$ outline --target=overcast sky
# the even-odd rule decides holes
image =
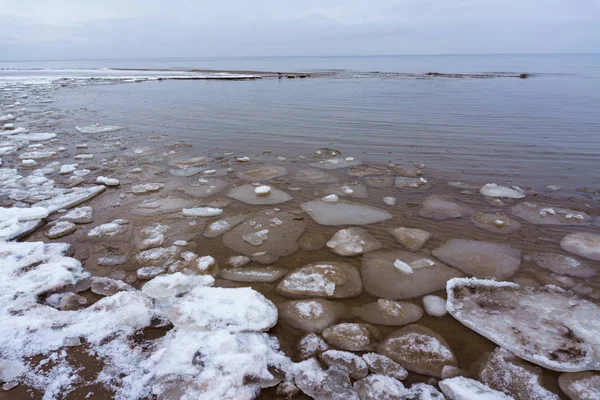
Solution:
[[[600,52],[600,0],[306,0],[296,1],[274,0],[111,0],[0,0],[0,60],[17,60],[164,57],[339,55],[447,54],[501,53]]]

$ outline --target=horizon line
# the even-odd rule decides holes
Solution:
[[[549,53],[543,53],[443,53],[386,54],[362,55],[353,55],[349,54],[341,55],[307,55],[287,56],[283,55],[242,56],[180,56],[158,57],[133,57],[129,58],[119,57],[93,58],[62,58],[40,59],[28,59],[6,60],[0,59],[0,62],[37,62],[82,61],[101,61],[142,60],[162,60],[185,59],[241,59],[264,58],[341,58],[362,57],[366,58],[371,57],[420,57],[443,56],[521,56],[528,55],[532,56],[539,55],[600,55],[600,52],[583,52],[563,53],[565,52]]]

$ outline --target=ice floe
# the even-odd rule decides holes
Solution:
[[[451,239],[441,246],[433,250],[432,254],[444,262],[458,269],[467,274],[484,278],[490,278],[505,279],[515,274],[520,265],[520,250],[504,244],[462,239]]]
[[[251,218],[253,216],[249,214],[241,215],[227,217],[213,222],[207,227],[203,234],[204,237],[212,238],[220,236],[234,228],[234,227]]]
[[[401,227],[396,228],[389,228],[389,232],[395,237],[397,241],[410,251],[414,252],[418,252],[433,235],[429,232],[421,229],[413,228]]]
[[[211,276],[205,275],[194,275],[178,272],[173,274],[159,276],[145,283],[142,287],[142,292],[148,296],[156,299],[174,297],[188,292],[198,286],[212,286],[215,280]]]
[[[248,169],[238,172],[237,175],[240,179],[246,180],[251,182],[269,180],[286,175],[287,171],[285,168],[276,166],[265,166],[257,168]]]
[[[375,349],[380,339],[380,334],[376,327],[368,324],[356,323],[340,323],[326,328],[323,332],[323,336],[327,343],[344,350],[353,351],[371,351]]]
[[[414,323],[394,332],[385,338],[378,347],[378,353],[385,355],[397,362],[408,370],[420,374],[434,376],[440,378],[442,377],[442,370],[445,365],[457,366],[457,360],[448,344],[442,336],[428,328]]]
[[[374,296],[394,300],[409,299],[425,295],[444,288],[448,279],[463,276],[461,272],[445,265],[434,259],[430,258],[423,254],[398,251],[392,252],[375,252],[364,254],[361,271],[365,290]],[[400,260],[408,265],[413,271],[412,275],[404,273],[394,266],[395,260]]]
[[[297,349],[299,354],[300,359],[305,360],[314,357],[330,348],[323,338],[318,335],[314,333],[310,333],[303,336],[299,341],[297,345]]]
[[[445,395],[451,400],[514,400],[513,398],[493,389],[478,381],[463,377],[456,377],[441,381],[439,385]]]
[[[589,225],[594,219],[584,212],[566,208],[558,207],[536,202],[523,202],[511,207],[511,213],[516,216],[521,218],[533,224],[550,225]]]
[[[423,310],[419,306],[406,302],[401,302],[384,299],[379,299],[378,301],[365,304],[361,306],[354,307],[352,310],[354,316],[372,324],[391,326],[403,326],[417,321],[423,316]]]
[[[357,166],[361,164],[361,161],[353,159],[352,157],[343,158],[341,157],[332,157],[334,158],[329,158],[321,160],[317,162],[311,163],[310,166],[322,169],[329,170],[339,169],[344,168]]]
[[[558,380],[560,388],[571,400],[594,400],[600,398],[600,372],[594,371],[585,371],[587,372],[566,373],[560,375]]]
[[[333,236],[326,244],[328,248],[335,253],[342,256],[353,256],[360,255],[364,253],[380,249],[383,245],[379,241],[364,228],[356,227],[344,229],[338,231]]]
[[[423,202],[423,206],[419,212],[419,215],[424,218],[439,220],[451,219],[471,216],[477,212],[471,207],[445,196],[431,195],[426,198]]]
[[[66,221],[58,221],[49,229],[45,232],[45,236],[51,239],[56,239],[70,234],[76,231],[78,227],[74,223]]]
[[[520,188],[516,186],[509,187],[503,186],[498,185],[494,183],[488,183],[481,187],[479,191],[483,195],[489,197],[496,197],[507,198],[520,199],[525,197],[525,192]]]
[[[335,368],[324,370],[320,367],[317,361],[313,359],[309,359],[297,365],[298,372],[295,375],[295,382],[297,386],[302,392],[315,399],[332,400],[360,400],[351,383],[348,373],[342,370]]]
[[[249,257],[254,261],[264,264],[268,264],[277,261],[280,257],[291,254],[298,250],[297,240],[304,231],[307,223],[301,218],[289,213],[281,212],[270,215],[259,215],[236,226],[223,235],[223,243],[229,248],[237,252]]]
[[[333,298],[346,298],[359,296],[362,291],[362,285],[360,275],[356,267],[348,263],[338,262],[323,262],[321,263],[314,263],[302,266],[293,270],[280,282],[276,288],[278,292],[287,297],[296,298],[318,297]]]
[[[472,369],[476,371],[476,378],[491,388],[501,392],[517,400],[558,400],[559,397],[542,386],[542,369],[519,358],[507,350],[498,347],[494,351],[488,354],[478,361]]]
[[[390,358],[384,355],[376,353],[366,353],[361,356],[365,361],[370,371],[374,374],[386,375],[399,380],[403,380],[407,378],[409,372],[399,364]]]
[[[322,225],[362,225],[371,224],[393,218],[391,214],[384,210],[369,206],[353,203],[340,202],[334,203],[330,203],[319,200],[314,200],[300,204],[302,209],[308,213],[316,222]]]
[[[75,208],[64,214],[59,217],[59,220],[64,221],[72,222],[78,224],[85,224],[93,222],[93,208],[90,206],[84,206]]]
[[[174,325],[188,330],[207,331],[221,329],[231,332],[250,331],[266,331],[276,324],[278,315],[277,308],[261,294],[249,288],[238,288],[234,289],[224,288],[209,288],[202,286],[197,286],[184,297],[176,301],[167,312]]]
[[[347,351],[331,350],[327,350],[319,355],[319,359],[330,368],[337,368],[346,371],[352,379],[360,379],[366,377],[369,371],[366,362],[359,356]]]
[[[588,259],[600,261],[600,234],[588,232],[577,232],[566,235],[560,242],[560,245],[564,250]]]
[[[86,134],[97,134],[115,132],[123,129],[123,127],[110,125],[94,124],[96,125],[85,126],[81,127],[77,126],[76,129],[78,132]]]
[[[323,183],[334,183],[340,180],[336,177],[320,170],[312,169],[301,169],[293,176],[296,180],[304,182]]]
[[[537,253],[533,254],[529,254],[524,257],[527,260],[533,261],[537,266],[550,270],[555,273],[559,274],[583,278],[588,278],[595,275],[595,271],[585,263],[574,258],[554,253]]]
[[[131,190],[132,192],[133,193],[137,195],[144,194],[157,191],[164,187],[164,185],[160,183],[148,183],[144,184],[140,184],[132,186]]]
[[[189,217],[209,217],[221,215],[224,211],[222,209],[213,207],[195,207],[191,208],[186,208],[182,209],[182,215]]]
[[[319,333],[342,318],[344,318],[348,313],[347,307],[336,302],[321,299],[310,299],[306,300],[298,300],[286,301],[279,306],[281,320],[293,327],[307,333]]]
[[[261,282],[270,283],[278,280],[287,274],[288,270],[282,267],[270,266],[248,266],[243,268],[234,268],[224,269],[219,272],[219,277],[237,282]]]
[[[425,310],[427,314],[432,316],[439,317],[443,316],[447,314],[446,305],[446,300],[438,296],[432,295],[427,295],[423,297],[423,303]]]
[[[447,287],[448,299],[447,308],[451,315],[466,326],[520,357],[533,363],[552,370],[567,372],[576,372],[600,368],[600,306],[554,286],[546,286],[538,289],[507,282],[462,278],[449,281]]]
[[[411,392],[405,388],[401,382],[389,376],[377,374],[372,374],[355,382],[353,386],[361,400],[378,400],[382,399],[391,400],[401,400],[409,398]]]
[[[417,188],[422,189],[426,189],[431,187],[431,183],[429,183],[427,179],[423,177],[414,178],[399,176],[395,177],[395,186],[402,189],[406,188],[417,189]]]
[[[368,198],[367,189],[363,184],[356,182],[350,182],[348,183],[338,183],[329,185],[325,190],[328,193],[340,196],[355,198]]]
[[[248,185],[237,186],[229,190],[228,196],[244,203],[256,205],[269,205],[283,203],[291,200],[293,198],[288,193],[282,190],[272,187],[270,189],[267,193],[255,193],[256,186]]]

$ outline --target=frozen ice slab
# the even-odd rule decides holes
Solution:
[[[78,205],[96,196],[106,190],[106,187],[102,185],[92,186],[81,188],[76,188],[62,191],[61,193],[50,199],[41,201],[33,205],[35,207],[44,207],[51,213],[61,209],[68,209]]]
[[[341,349],[351,351],[371,351],[375,349],[380,338],[380,334],[376,327],[368,324],[356,323],[342,323],[330,326],[323,331],[323,336],[328,343]]]
[[[439,317],[443,316],[447,314],[446,305],[446,300],[438,296],[432,295],[427,295],[423,297],[423,302],[425,309],[428,314],[432,316]]]
[[[74,232],[77,230],[77,226],[74,223],[66,221],[57,221],[50,229],[45,232],[45,235],[50,239],[56,239],[65,236]]]
[[[289,213],[281,212],[272,216],[266,215],[260,215],[244,222],[238,225],[223,236],[223,242],[226,246],[235,251],[249,257],[254,261],[264,264],[268,264],[277,261],[280,257],[291,254],[297,251],[299,247],[297,241],[300,236],[304,231],[306,223],[303,219]],[[261,239],[253,243],[253,239]]]
[[[330,368],[337,368],[348,372],[352,379],[360,379],[366,377],[369,371],[366,363],[361,357],[350,352],[335,350],[327,350],[319,355],[319,359]]]
[[[429,232],[421,229],[413,228],[401,227],[396,228],[390,228],[388,231],[393,235],[396,240],[410,251],[414,252],[418,252],[433,235]]]
[[[495,350],[486,355],[471,368],[475,373],[474,377],[491,388],[501,392],[517,400],[559,400],[559,397],[542,386],[542,369],[517,357],[509,351],[501,348],[496,348]]]
[[[555,273],[559,274],[583,278],[588,278],[595,275],[595,271],[585,263],[574,258],[554,253],[538,253],[526,255],[524,259],[533,261],[538,266],[550,270]]]
[[[283,203],[291,200],[292,198],[289,194],[279,189],[272,187],[269,193],[265,195],[257,194],[254,186],[248,184],[235,187],[229,190],[228,195],[230,197],[248,204],[259,205],[269,205]]]
[[[327,247],[329,248],[335,253],[342,256],[353,256],[360,255],[364,253],[380,249],[383,245],[379,241],[364,228],[355,227],[339,230],[327,243]]]
[[[213,178],[207,178],[209,179],[204,179],[198,183],[193,183],[185,186],[182,190],[187,194],[191,196],[204,198],[210,196],[219,192],[225,188],[228,184],[227,182],[221,179]]]
[[[239,282],[265,282],[270,283],[278,280],[287,274],[288,270],[282,267],[270,266],[247,266],[242,268],[232,268],[221,270],[219,276],[224,279]]]
[[[299,353],[300,359],[305,360],[316,356],[322,352],[329,349],[329,345],[318,335],[314,333],[310,333],[303,336],[298,342],[297,347]]]
[[[578,232],[569,234],[561,240],[560,245],[564,250],[588,259],[600,261],[600,234],[597,234],[589,232]]]
[[[498,214],[490,214],[478,213],[471,217],[471,219],[476,226],[487,231],[498,233],[509,233],[514,232],[520,229],[522,225],[518,222],[504,215]]]
[[[574,372],[600,368],[600,306],[553,286],[547,286],[537,289],[507,282],[462,278],[449,281],[447,287],[448,298],[447,309],[458,321],[497,344],[524,359],[548,369],[566,372]]]
[[[199,331],[224,330],[231,332],[250,331],[265,331],[274,326],[277,321],[278,314],[276,306],[261,294],[250,288],[238,288],[234,289],[224,288],[213,288],[197,287],[175,303],[168,312],[169,317],[175,326],[183,329]]]
[[[340,196],[355,198],[368,198],[367,190],[366,186],[360,183],[356,182],[350,183],[338,183],[329,185],[324,191],[329,194],[334,194]]]
[[[120,126],[105,125],[99,124],[87,126],[81,127],[77,126],[76,129],[78,132],[86,134],[95,134],[115,132],[120,130],[124,128]]]
[[[412,324],[392,333],[382,341],[378,348],[378,353],[385,355],[397,362],[408,370],[420,374],[434,376],[440,378],[442,377],[442,369],[446,366],[457,366],[457,360],[445,339],[439,334],[426,327],[416,324]]]
[[[338,178],[330,174],[320,170],[314,169],[302,169],[297,172],[294,176],[296,180],[304,182],[323,183],[334,183],[338,181]]]
[[[279,306],[280,316],[281,320],[295,328],[308,333],[319,333],[342,318],[344,318],[348,313],[347,307],[339,303],[322,299],[310,299],[308,300],[300,300],[286,301]]]
[[[241,179],[252,182],[268,180],[283,176],[287,174],[287,170],[283,167],[271,166],[263,166],[258,168],[248,169],[244,170],[237,173],[237,176]]]
[[[342,168],[353,167],[361,164],[361,161],[353,159],[352,157],[345,157],[347,158],[339,157],[333,157],[309,164],[310,166],[322,169],[329,170],[340,169]]]
[[[276,290],[284,296],[294,298],[320,297],[331,298],[346,298],[359,296],[362,291],[362,285],[360,275],[356,267],[348,263],[336,262],[321,262],[302,266],[291,271],[278,285]]]
[[[60,216],[59,220],[64,221],[72,222],[78,224],[84,224],[93,222],[93,208],[90,206],[84,206],[75,208],[68,212]]]
[[[48,216],[49,212],[46,208],[42,207],[19,208],[15,207],[8,208],[0,207],[0,240],[10,240],[24,235],[34,230],[41,225],[41,219],[42,219]]]
[[[388,357],[377,353],[367,353],[362,355],[362,359],[363,358],[367,364],[370,371],[374,374],[379,374],[389,376],[399,380],[403,380],[407,378],[408,374],[405,368]]]
[[[488,183],[481,187],[479,191],[483,195],[489,197],[496,197],[507,198],[520,199],[525,197],[524,191],[520,188],[516,186],[511,187],[501,186],[494,183]]]
[[[234,227],[247,220],[251,218],[251,214],[247,214],[243,215],[239,215],[228,217],[212,222],[206,229],[203,233],[203,236],[210,238],[218,237],[234,228]]]
[[[361,272],[365,289],[368,293],[378,297],[395,300],[409,299],[425,295],[444,288],[448,279],[463,276],[461,272],[445,265],[423,254],[400,251],[393,252],[378,252],[368,253],[363,256]],[[413,274],[406,274],[394,265],[396,260],[400,260],[405,263],[413,270]]]
[[[484,278],[490,278],[505,279],[513,275],[518,269],[520,265],[520,250],[504,244],[488,242],[460,239],[451,239],[441,246],[433,250],[432,254],[444,262],[458,269],[467,274]]]
[[[222,209],[213,207],[195,207],[191,208],[186,208],[182,209],[182,214],[187,217],[209,217],[221,215],[224,211]]]
[[[363,164],[349,169],[349,174],[353,176],[361,177],[373,175],[379,175],[387,173],[390,169],[386,166],[370,165]]]
[[[353,388],[347,372],[336,368],[331,368],[327,370],[323,370],[315,359],[310,359],[297,364],[297,372],[295,375],[295,383],[302,392],[315,399],[332,400],[360,400],[359,396]]]
[[[521,218],[533,224],[550,225],[588,225],[592,223],[593,218],[586,213],[582,211],[554,206],[535,202],[523,202],[511,207],[511,213],[516,216]]]
[[[423,310],[419,306],[406,302],[401,302],[384,299],[379,299],[378,301],[369,303],[353,308],[352,312],[354,316],[373,324],[389,326],[403,326],[417,321],[423,316]]]
[[[560,388],[571,400],[591,400],[600,399],[600,372],[594,371],[588,371],[584,372],[570,373],[561,374],[558,380]]]
[[[439,383],[440,387],[445,395],[451,400],[514,400],[513,398],[490,388],[481,382],[471,379],[463,377],[454,377],[456,378],[445,379]]]
[[[389,376],[377,374],[372,374],[355,382],[353,386],[357,392],[361,400],[373,400],[386,399],[395,400],[408,399],[411,392],[405,388],[401,382]]]
[[[411,177],[396,176],[394,185],[398,188],[405,189],[405,188],[414,189],[426,189],[431,187],[431,183],[429,183],[427,179],[423,177],[417,177],[409,178]]]
[[[388,188],[394,186],[395,180],[395,178],[391,176],[368,176],[364,178],[365,183],[369,186],[379,188]]]
[[[424,218],[439,220],[458,218],[470,216],[476,213],[475,209],[467,205],[454,200],[445,196],[431,195],[424,200],[422,209],[419,211],[419,215]]]
[[[177,296],[188,292],[198,286],[212,286],[215,279],[208,275],[188,275],[178,272],[173,274],[158,276],[147,282],[142,286],[142,290],[147,296],[158,299]]]
[[[145,216],[150,215],[160,215],[169,213],[194,206],[197,202],[196,201],[179,197],[169,196],[164,197],[150,198],[126,204],[132,214]]]
[[[132,186],[131,190],[133,194],[139,195],[157,191],[164,187],[164,185],[160,183],[147,183],[143,184],[140,184]]]
[[[321,200],[314,200],[300,204],[302,209],[308,213],[316,222],[322,225],[364,225],[382,221],[393,218],[391,214],[384,210],[377,208],[360,204],[343,202],[331,203],[325,202]]]

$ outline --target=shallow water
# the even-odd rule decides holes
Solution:
[[[314,152],[323,147],[335,148],[337,153],[385,168],[390,162],[406,168],[414,162],[425,162],[424,174],[431,186],[416,188],[374,187],[367,184],[367,198],[339,198],[383,209],[393,215],[391,219],[363,227],[383,245],[381,251],[405,250],[387,230],[400,226],[424,229],[434,234],[421,251],[425,255],[451,239],[467,239],[507,244],[521,250],[522,254],[549,252],[570,255],[560,249],[559,240],[572,231],[598,232],[598,226],[533,225],[511,214],[510,207],[525,200],[582,210],[594,217],[600,215],[599,195],[579,193],[573,189],[584,187],[596,189],[600,119],[594,111],[600,103],[598,81],[583,75],[557,77],[541,75],[525,80],[511,78],[471,79],[344,76],[317,77],[299,80],[267,78],[248,82],[221,82],[171,81],[100,85],[79,85],[57,89],[17,89],[31,96],[24,106],[30,110],[15,122],[35,132],[56,132],[67,151],[55,159],[67,164],[76,153],[95,153],[94,160],[78,162],[93,172],[84,178],[90,184],[100,175],[120,179],[120,185],[85,203],[94,207],[94,222],[55,242],[71,242],[75,255],[93,275],[106,276],[121,269],[137,288],[142,283],[134,277],[139,265],[134,259],[137,230],[157,222],[171,227],[164,246],[178,239],[189,240],[188,251],[213,256],[223,268],[229,257],[240,254],[226,247],[222,239],[201,236],[206,226],[219,218],[276,208],[296,215],[306,223],[305,235],[320,235],[328,241],[342,226],[322,226],[300,210],[302,203],[327,196],[329,183],[311,183],[296,179],[295,172],[324,157]],[[483,213],[500,213],[519,220],[521,229],[504,234],[478,228],[469,217],[444,220],[425,219],[418,214],[425,197],[433,194],[447,196]],[[230,187],[248,183],[225,170],[230,167],[237,173],[261,166],[275,166],[287,169],[286,175],[262,183],[289,193],[293,199],[278,205],[251,205],[226,197]],[[496,346],[447,315],[438,318],[425,315],[417,322],[434,330],[445,338],[458,359],[459,368],[466,368]],[[572,278],[569,282],[523,257],[519,270],[507,280],[537,285],[550,283],[567,288],[577,285],[589,288],[587,295],[596,300],[600,291],[600,277]],[[203,173],[188,177],[169,174],[175,161],[204,155],[214,159],[200,165],[202,170],[217,170],[205,178],[223,180],[229,187],[207,197],[195,197],[180,189],[196,184]],[[361,270],[361,257],[339,257],[325,246],[309,251],[301,249],[268,264],[290,270],[309,263],[328,261],[346,261]],[[524,200],[503,199],[504,205],[492,204],[476,190],[452,188],[446,182],[459,180],[479,186],[489,182],[522,186],[527,192]],[[117,218],[129,220],[127,237],[91,243],[86,234],[91,228]],[[280,340],[281,348],[295,360],[297,356],[296,344],[303,333],[280,321],[270,332]],[[217,278],[217,287],[252,287],[277,304],[290,300],[274,290],[278,282],[246,284]],[[208,205],[224,208],[222,216],[203,218],[182,217],[180,209]],[[125,129],[107,134],[81,134],[74,128],[98,122],[121,126]],[[98,266],[97,258],[107,254],[126,254],[131,260],[117,267]],[[132,185],[150,182],[165,184],[158,192],[139,196],[128,192]],[[170,201],[160,213],[140,212],[139,204],[148,198]],[[345,169],[324,171],[346,184],[367,181]],[[91,376],[97,365],[78,348],[69,350],[69,357],[83,363]],[[97,398],[111,398],[102,388],[82,385],[68,398],[80,398],[92,390]],[[337,300],[342,305],[359,306],[378,300],[364,291],[359,297]],[[22,386],[1,394],[0,398],[38,398]],[[544,370],[544,386],[560,395],[556,372]],[[164,334],[164,330],[149,328],[136,340],[149,339]],[[431,377],[410,373],[405,383],[436,381]],[[3,156],[3,167],[19,166],[17,157]],[[26,239],[47,241],[44,227]],[[377,326],[383,337],[400,328]],[[396,205],[390,207],[381,200],[387,196],[397,197]],[[542,186],[550,182],[564,188],[556,193]],[[54,174],[51,178],[64,185],[69,177]],[[584,261],[598,273],[600,261]],[[88,290],[83,293],[91,302],[100,298]],[[123,145],[103,150],[104,145],[118,141]],[[271,388],[259,398],[276,398]],[[399,168],[393,167],[383,175],[394,177]],[[236,156],[249,156],[250,162],[237,162]],[[89,148],[77,150],[75,144],[87,143]],[[36,94],[54,100],[45,104]],[[421,297],[409,301],[422,307]],[[143,167],[142,173],[130,172],[135,167]],[[433,293],[446,298],[444,289]]]
[[[370,75],[350,76],[345,74],[311,79],[268,79],[246,82],[220,82],[168,81],[137,84],[82,87],[60,92],[56,101],[58,107],[74,110],[84,107],[95,112],[83,120],[90,123],[104,120],[103,115],[110,116],[110,123],[126,125],[132,130],[146,134],[167,133],[203,149],[271,151],[289,155],[326,146],[334,146],[345,152],[358,152],[373,161],[403,163],[422,162],[441,173],[462,179],[494,179],[500,182],[536,187],[559,182],[561,187],[571,190],[595,185],[600,178],[595,164],[600,156],[597,140],[600,123],[597,107],[600,103],[600,79],[581,70],[579,74],[541,74],[529,79],[413,78]]]

